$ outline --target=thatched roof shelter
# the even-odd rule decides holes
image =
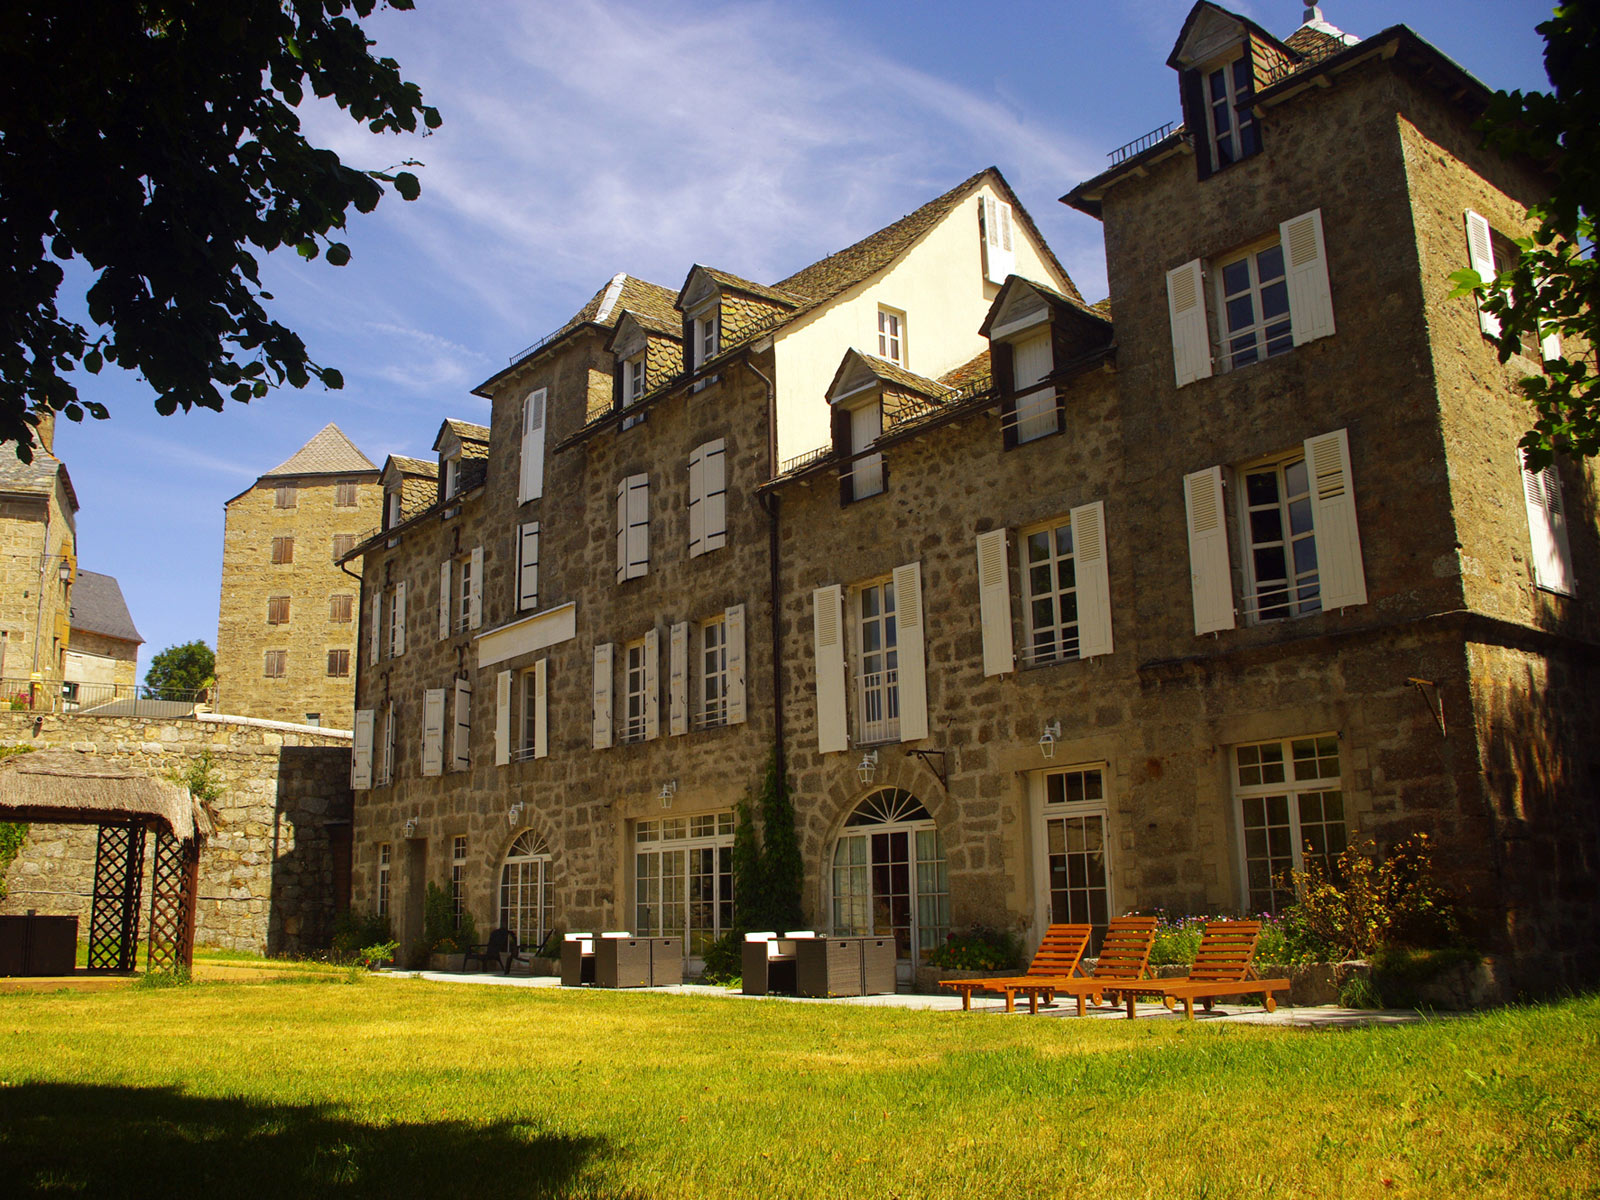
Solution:
[[[212,832],[208,816],[183,785],[75,751],[48,750],[0,759],[0,820],[65,824],[92,824],[150,817],[165,824],[181,842]]]

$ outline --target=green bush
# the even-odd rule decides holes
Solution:
[[[707,984],[732,986],[740,983],[742,978],[742,957],[743,931],[734,930],[726,932],[713,941],[704,954],[703,961],[702,981]]]
[[[1459,948],[1464,944],[1456,901],[1434,878],[1428,835],[1419,833],[1397,842],[1381,860],[1372,842],[1348,845],[1329,869],[1315,860],[1307,870],[1290,872],[1298,899],[1283,916],[1286,930],[1298,946],[1324,952],[1327,961],[1369,957],[1382,948],[1436,949]]]
[[[470,912],[463,910],[458,923],[452,898],[448,890],[430,881],[426,888],[424,904],[424,928],[421,943],[412,948],[418,957],[425,957],[429,954],[453,954],[465,952],[478,942],[478,934],[474,919]]]
[[[1150,966],[1191,965],[1196,957],[1205,925],[1213,921],[1242,919],[1236,916],[1195,914],[1171,916],[1158,912],[1156,934],[1150,959]],[[1257,963],[1286,964],[1290,965],[1321,960],[1315,947],[1304,944],[1285,920],[1267,912],[1247,918],[1260,921],[1261,927],[1253,961]]]
[[[1020,968],[1023,964],[1022,946],[1013,934],[974,925],[966,934],[949,934],[944,943],[930,950],[923,958],[927,965],[950,970],[1004,970]]]
[[[329,961],[338,964],[348,965],[360,962],[361,948],[386,942],[391,938],[391,927],[387,918],[371,914],[358,913],[352,910],[342,914],[335,920],[329,953]]]

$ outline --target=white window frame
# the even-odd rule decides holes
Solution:
[[[460,491],[461,471],[460,455],[458,454],[444,458],[444,474],[443,499],[447,501],[458,495]]]
[[[539,734],[544,718],[543,712],[542,663],[537,663],[517,673],[517,737],[511,755],[513,761],[526,761],[537,757],[541,741]]]
[[[631,406],[644,396],[648,390],[646,369],[647,361],[647,351],[642,351],[623,360],[621,364],[622,376],[622,403],[624,407]]]
[[[905,345],[906,319],[904,311],[880,305],[877,312],[878,357],[904,368],[908,365]]]
[[[1018,535],[1018,556],[1023,579],[1024,647],[1024,665],[1035,666],[1079,658],[1079,623],[1077,565],[1072,538],[1073,531],[1070,517],[1064,517],[1021,529]],[[1043,627],[1037,624],[1036,606],[1047,602],[1057,618],[1067,595],[1072,597],[1073,616],[1070,622],[1058,619]],[[1065,562],[1072,563],[1073,581],[1071,588],[1060,587],[1060,565]],[[1033,558],[1035,540],[1042,536],[1046,541],[1046,558]],[[1040,633],[1050,631],[1050,647],[1042,652],[1038,644]],[[1037,576],[1040,571],[1048,572],[1049,584],[1041,591],[1037,589]],[[1069,543],[1064,554],[1058,550],[1063,530]]]
[[[1010,341],[1013,369],[1014,410],[1013,414],[1014,442],[1019,445],[1057,433],[1060,429],[1056,388],[1043,382],[1054,370],[1054,353],[1052,325],[1045,323]],[[1043,372],[1026,379],[1020,367],[1026,359],[1022,352],[1035,349],[1042,342],[1045,351]]]
[[[1041,940],[1048,925],[1057,922],[1090,923],[1103,926],[1116,913],[1115,842],[1109,792],[1110,769],[1105,761],[1070,764],[1029,774],[1029,790],[1032,813],[1032,859],[1035,888],[1035,937]],[[1086,896],[1087,912],[1075,908],[1069,897],[1066,915],[1055,909],[1053,880],[1050,868],[1050,824],[1054,821],[1068,822],[1073,820],[1098,821],[1102,839],[1103,863],[1104,919],[1098,919],[1092,896]],[[1065,891],[1087,893],[1097,890],[1088,884],[1074,888],[1069,871]]]
[[[647,640],[643,638],[624,644],[622,656],[621,720],[618,741],[627,744],[645,741],[647,736],[648,714],[648,675]]]
[[[501,863],[497,881],[497,926],[511,929],[523,950],[528,953],[541,947],[550,934],[554,900],[552,856],[545,840],[530,829],[523,829],[514,840]],[[533,927],[530,931],[524,918],[531,910],[533,917]]]
[[[406,641],[406,582],[400,581],[392,587],[389,609],[390,618],[388,644],[391,658],[399,658],[404,654]]]
[[[402,523],[402,501],[401,492],[397,489],[388,491],[386,504],[387,522],[386,528],[392,529]]]
[[[865,449],[875,443],[883,431],[882,397],[875,394],[864,402],[848,409],[850,424],[850,451],[852,458],[849,467],[851,482],[851,501],[855,502],[885,493],[886,484],[882,453],[862,454]]]
[[[1275,235],[1217,259],[1211,271],[1217,326],[1215,357],[1220,372],[1234,371],[1290,351],[1294,346],[1287,268],[1286,249]],[[1251,319],[1234,328],[1231,324],[1231,307],[1248,302]],[[1242,267],[1243,285],[1230,292],[1227,280],[1230,273]],[[1270,317],[1265,315],[1268,303],[1282,308]],[[1277,274],[1263,275],[1263,270],[1276,270]]]
[[[1259,124],[1251,108],[1254,95],[1252,64],[1247,54],[1241,53],[1221,62],[1214,62],[1198,71],[1213,171],[1241,161],[1261,151]],[[1219,130],[1217,118],[1219,107],[1228,117],[1228,129]],[[1221,76],[1221,95],[1215,85]]]
[[[729,723],[729,701],[728,626],[724,613],[700,623],[697,630],[694,720],[694,728],[701,729],[720,727]]]
[[[1320,574],[1315,533],[1310,465],[1301,449],[1262,459],[1235,468],[1238,525],[1245,587],[1240,609],[1249,624],[1259,624],[1311,615],[1322,611]],[[1281,545],[1287,578],[1263,580],[1258,573],[1257,552],[1269,552]],[[1249,480],[1252,476],[1273,475],[1277,493],[1276,501],[1251,504]],[[1256,537],[1256,516],[1276,512],[1280,537]],[[1307,571],[1295,565],[1295,549],[1309,542],[1313,563]],[[1305,528],[1295,528],[1296,514],[1303,514]],[[1290,491],[1293,486],[1302,486],[1304,491]],[[1265,601],[1268,595],[1279,598]]]
[[[453,925],[456,930],[460,929],[465,908],[465,895],[467,851],[467,839],[465,835],[455,835],[452,839],[451,880],[451,900]]]
[[[1292,902],[1294,893],[1271,879],[1285,869],[1304,870],[1307,828],[1302,811],[1314,796],[1321,819],[1313,823],[1323,840],[1319,856],[1329,862],[1348,843],[1352,829],[1343,780],[1344,757],[1337,732],[1322,733],[1234,745],[1228,752],[1231,804],[1237,840],[1237,864],[1241,904],[1246,912],[1278,911],[1279,902]],[[1324,764],[1331,755],[1335,773],[1300,776],[1300,762]],[[1264,862],[1265,881],[1252,888],[1251,862]],[[1274,820],[1268,805],[1276,797],[1283,797],[1282,821]],[[1338,808],[1337,822],[1328,819],[1330,792]],[[1262,819],[1258,827],[1252,809],[1259,800]],[[1274,828],[1287,831],[1274,840]],[[1251,837],[1259,829],[1261,837]]]
[[[731,809],[715,812],[639,821],[634,825],[633,884],[634,936],[675,936],[681,928],[684,950],[692,969],[699,970],[705,948],[733,925],[732,856],[735,817]],[[709,852],[711,864],[709,896],[703,894],[705,874],[694,872],[695,858]],[[695,916],[710,916],[710,923],[695,924]],[[696,880],[701,881],[701,894],[696,896]]]
[[[386,786],[393,781],[396,751],[396,714],[394,702],[390,701],[382,710],[382,725],[379,731],[378,744],[379,751],[376,777],[374,781],[374,786]]]
[[[881,744],[900,740],[899,634],[895,596],[895,579],[890,575],[858,585],[851,590],[851,629],[856,689],[857,743],[861,745]],[[876,631],[877,649],[869,651],[867,647],[869,629]],[[869,596],[875,597],[876,613],[869,615],[864,612]],[[896,634],[892,645],[886,635],[891,630]]]
[[[391,909],[391,890],[392,844],[385,842],[379,844],[376,877],[375,913],[378,917],[388,919]]]
[[[694,317],[692,321],[693,353],[693,369],[702,368],[720,352],[720,317],[719,306],[714,305]]]

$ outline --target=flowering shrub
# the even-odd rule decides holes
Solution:
[[[1183,915],[1169,916],[1158,910],[1156,935],[1150,959],[1150,966],[1193,964],[1206,925],[1212,921],[1242,919],[1234,915]],[[1295,943],[1284,921],[1270,913],[1262,913],[1246,918],[1261,921],[1261,930],[1254,958],[1255,962],[1281,964],[1314,961],[1315,955]]]
[[[1292,939],[1302,946],[1319,948],[1328,960],[1368,957],[1381,948],[1437,949],[1459,947],[1463,939],[1454,898],[1434,880],[1428,835],[1419,833],[1397,842],[1381,860],[1372,841],[1350,845],[1339,855],[1330,871],[1315,861],[1309,870],[1291,872],[1299,900],[1284,913],[1284,924]]]
[[[950,934],[942,945],[935,947],[926,954],[924,961],[930,966],[954,970],[1006,970],[1021,966],[1021,948],[1017,939],[1011,934],[974,926],[966,935]]]

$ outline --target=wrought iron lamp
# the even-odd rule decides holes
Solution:
[[[879,753],[876,749],[865,752],[857,768],[860,779],[863,784],[870,784],[873,780],[879,759]]]
[[[1038,743],[1043,756],[1047,760],[1053,759],[1056,742],[1060,739],[1062,727],[1060,721],[1058,720],[1052,723],[1046,723]]]

